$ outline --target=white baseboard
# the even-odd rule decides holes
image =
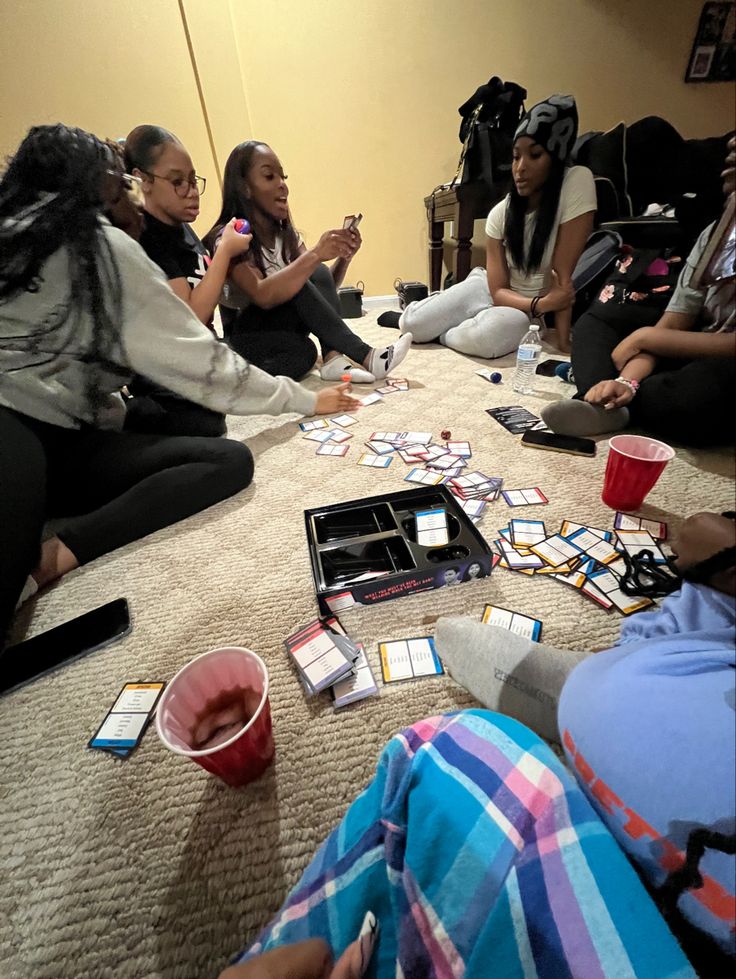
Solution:
[[[381,306],[399,310],[399,301],[397,293],[392,295],[363,297],[362,302],[363,307],[367,310]]]

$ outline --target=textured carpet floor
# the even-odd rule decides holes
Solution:
[[[382,404],[361,410],[346,458],[315,457],[315,444],[302,439],[294,417],[231,419],[230,436],[247,440],[256,458],[255,484],[235,498],[78,570],[21,611],[14,638],[36,633],[108,600],[127,596],[135,621],[130,637],[0,701],[3,737],[0,746],[0,974],[6,979],[123,979],[212,977],[264,924],[350,801],[369,779],[380,748],[399,728],[430,714],[474,704],[469,695],[446,677],[382,688],[380,697],[335,714],[326,696],[308,702],[285,657],[282,639],[317,613],[301,516],[304,508],[404,488],[405,465],[397,458],[385,472],[355,466],[362,441],[375,429],[448,429],[473,443],[473,467],[505,478],[508,488],[540,485],[551,504],[517,511],[557,529],[562,517],[609,527],[612,515],[598,499],[607,451],[603,441],[596,460],[527,450],[482,411],[489,406],[520,403],[510,386],[512,357],[501,362],[505,383],[495,387],[473,374],[478,364],[441,347],[414,348],[400,372],[411,379],[411,392],[387,396]],[[271,700],[277,748],[276,763],[259,782],[243,790],[228,789],[188,761],[168,753],[150,729],[139,750],[125,762],[85,747],[125,681],[167,679],[193,655],[221,644],[247,645],[264,657],[271,674]],[[377,674],[376,641],[431,632],[438,615],[479,614],[488,600],[542,618],[547,642],[580,649],[602,648],[616,637],[620,621],[558,583],[497,570],[491,578],[343,614],[350,635],[364,642]],[[732,455],[678,450],[645,510],[673,525],[690,512],[733,505]],[[488,508],[481,529],[490,540],[512,513],[501,500]],[[571,390],[548,378],[538,396],[520,399],[533,411]],[[351,324],[372,343],[387,342],[396,332],[378,328],[373,314]]]

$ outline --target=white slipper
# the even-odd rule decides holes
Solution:
[[[409,332],[402,335],[395,343],[384,348],[373,349],[369,363],[369,368],[377,379],[383,379],[404,360],[411,346],[413,339],[413,334]]]
[[[376,379],[374,375],[363,369],[355,366],[349,362],[343,360],[339,357],[334,357],[322,365],[319,372],[322,379],[330,381],[338,381],[342,380],[343,376],[349,374],[351,383],[362,384],[366,384],[373,383]]]

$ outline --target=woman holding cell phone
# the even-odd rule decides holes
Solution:
[[[269,145],[252,139],[233,148],[224,171],[222,212],[204,241],[216,256],[224,241],[223,230],[233,218],[246,218],[251,225],[252,241],[247,253],[232,261],[221,305],[224,333],[234,350],[270,374],[283,374],[298,380],[310,371],[317,361],[317,350],[309,335],[317,336],[322,350],[321,378],[337,381],[347,375],[353,383],[369,383],[383,378],[404,359],[411,345],[411,335],[401,337],[395,344],[375,349],[350,330],[341,318],[337,289],[362,242],[355,218],[345,227],[324,232],[315,246],[308,248],[294,227],[289,207],[287,179],[280,161]]]

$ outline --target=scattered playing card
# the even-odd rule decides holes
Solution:
[[[344,414],[332,418],[330,422],[343,428],[349,427],[356,423],[359,419],[349,414]]]
[[[329,428],[330,424],[327,419],[320,418],[315,420],[303,422],[300,423],[300,428],[303,432],[307,432],[325,428]],[[332,420],[336,422],[336,419]]]
[[[330,429],[330,441],[336,443],[343,443],[353,438],[353,434],[340,429]]]
[[[375,392],[370,394],[359,399],[359,403],[363,406],[368,406],[384,401],[381,395]]]
[[[383,387],[375,389],[378,394],[385,395],[397,392],[400,389],[390,384]]]
[[[368,440],[365,444],[370,448],[373,453],[380,455],[386,454],[395,451],[395,447],[389,443],[376,440]]]
[[[508,406],[488,409],[485,411],[507,430],[513,434],[520,434],[531,429],[546,428],[539,418],[521,406]]]
[[[534,618],[496,606],[487,604],[484,609],[481,620],[485,624],[498,626],[532,641],[538,641],[541,635],[542,627],[542,622]]]
[[[447,451],[466,459],[471,457],[472,453],[469,441],[461,441],[455,440],[446,442]]]
[[[579,548],[572,544],[565,538],[556,534],[537,544],[531,546],[531,550],[545,561],[549,565],[556,568],[568,561],[577,558],[581,552]]]
[[[365,453],[358,459],[358,465],[379,468],[388,468],[392,461],[392,457],[387,455],[380,455],[372,453]]]
[[[435,649],[434,640],[430,637],[415,637],[407,640],[391,641],[383,641],[379,643],[379,652],[384,682],[388,683],[415,678],[442,675],[444,670]]]
[[[537,504],[539,505],[548,504],[548,500],[538,487],[513,490],[506,490],[501,493],[507,504],[511,507],[533,505]]]
[[[511,537],[511,541],[516,548],[529,548],[531,545],[541,543],[547,536],[544,521],[529,521],[512,519],[509,524],[509,528]]]
[[[348,445],[333,444],[329,443],[324,443],[317,448],[316,455],[342,457],[346,455],[349,449]]]
[[[446,477],[441,473],[436,473],[420,468],[413,468],[404,478],[404,480],[412,483],[433,485],[437,485],[444,482]]]
[[[337,430],[327,429],[322,429],[314,431],[310,431],[302,437],[306,440],[314,441],[320,443],[324,443],[331,440]]]
[[[667,523],[641,518],[634,515],[617,512],[614,521],[614,526],[617,530],[634,531],[642,530],[647,532],[656,540],[666,540],[668,533]]]

